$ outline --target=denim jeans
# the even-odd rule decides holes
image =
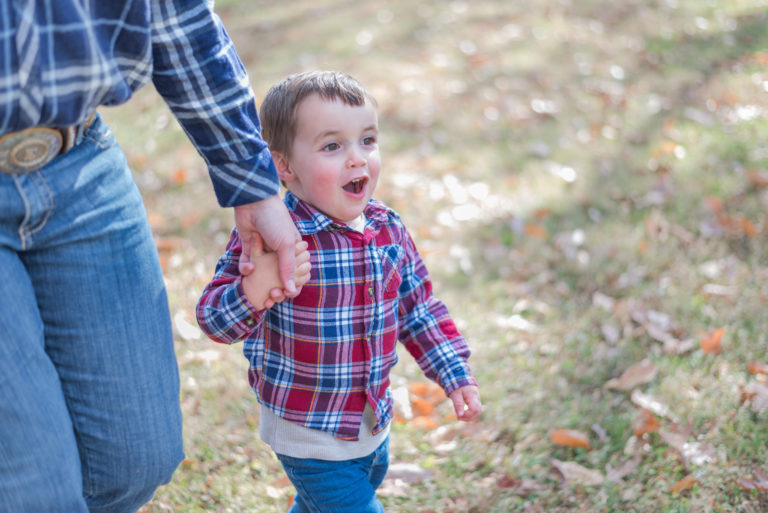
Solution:
[[[279,454],[277,456],[297,491],[294,503],[289,513],[384,513],[383,507],[376,497],[375,492],[384,479],[389,465],[389,437],[375,451],[368,456],[351,460],[333,461],[295,458]]]
[[[158,485],[167,482],[183,457],[178,376],[166,294],[157,255],[142,202],[122,152],[108,128],[97,116],[78,145],[37,172],[19,175],[0,174],[0,512],[133,512],[150,499]]]

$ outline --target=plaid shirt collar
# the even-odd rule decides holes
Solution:
[[[349,226],[334,220],[299,198],[289,191],[286,191],[284,201],[288,209],[292,214],[298,230],[301,235],[312,235],[322,231],[329,231],[350,230]],[[364,212],[366,219],[366,242],[376,235],[391,217],[399,218],[398,214],[381,202],[372,198],[366,206]]]

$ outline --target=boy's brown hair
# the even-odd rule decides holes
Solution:
[[[354,78],[344,73],[335,71],[309,71],[290,75],[269,89],[262,103],[259,113],[262,129],[262,137],[268,143],[270,150],[290,157],[291,146],[297,130],[296,123],[296,110],[302,100],[312,94],[318,94],[323,100],[338,100],[350,106],[363,106],[366,100],[376,107],[376,99]]]

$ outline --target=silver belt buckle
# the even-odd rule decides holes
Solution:
[[[44,166],[60,153],[63,142],[62,133],[58,130],[45,127],[35,127],[5,135],[0,140],[0,171],[12,174],[19,174],[34,171]]]

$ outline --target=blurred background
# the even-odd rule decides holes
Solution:
[[[399,406],[392,437],[392,469],[379,494],[388,512],[768,511],[768,317],[768,3],[764,0],[540,0],[522,3],[503,1],[304,1],[218,0],[216,7],[248,70],[258,100],[284,75],[310,69],[337,69],[355,76],[379,99],[383,166],[377,197],[402,213],[430,269],[438,296],[446,302],[474,351],[471,361],[486,407],[482,423],[457,424],[444,397],[428,384],[405,352],[392,380]],[[170,485],[162,488],[142,512],[287,511],[294,491],[271,452],[258,438],[258,407],[247,383],[241,347],[221,347],[205,339],[194,322],[194,305],[228,239],[233,213],[217,206],[205,166],[151,85],[124,107],[102,110],[126,152],[145,199],[169,289],[181,374],[187,457]]]

